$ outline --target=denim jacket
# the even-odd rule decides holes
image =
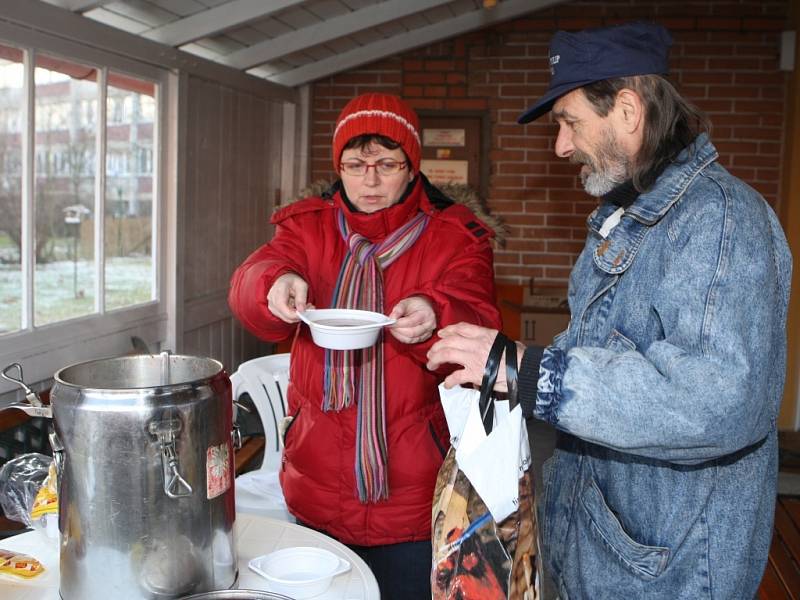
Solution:
[[[626,211],[605,240],[599,234],[602,223],[617,207],[603,204],[588,218],[588,237],[570,278],[569,303],[572,317],[568,328],[543,352],[534,413],[559,429],[554,457],[545,466],[544,491],[539,497],[543,553],[562,600],[645,599],[752,599],[762,577],[772,533],[777,473],[777,417],[785,373],[785,325],[791,275],[791,256],[779,222],[762,197],[715,162],[719,154],[703,134]]]

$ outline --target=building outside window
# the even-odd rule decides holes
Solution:
[[[118,314],[158,305],[160,273],[156,263],[159,203],[157,177],[159,98],[160,82],[114,68],[113,59],[106,65],[0,40],[0,259],[0,358],[4,358],[12,340],[22,343],[43,328],[62,328],[65,332],[78,320],[105,326]]]

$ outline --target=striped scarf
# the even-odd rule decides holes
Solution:
[[[385,417],[385,385],[383,375],[383,331],[375,345],[361,350],[343,351],[325,349],[325,358],[323,411],[340,411],[356,403],[358,408],[355,467],[358,496],[362,503],[388,499],[386,426]],[[421,212],[378,244],[373,244],[363,236],[350,230],[343,212],[339,210],[338,223],[341,234],[348,245],[349,250],[341,266],[331,302],[331,307],[368,310],[383,313],[383,271],[397,258],[414,244],[428,224],[428,216]]]

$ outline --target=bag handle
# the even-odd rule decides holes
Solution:
[[[509,406],[509,410],[513,410],[518,405],[518,365],[517,346],[515,342],[503,334],[505,342],[506,348],[505,356],[506,360],[506,372]]]
[[[494,415],[494,406],[493,389],[497,378],[500,362],[505,351],[506,357],[506,370],[510,408],[513,409],[517,403],[517,385],[518,373],[516,344],[502,333],[498,332],[488,355],[484,371],[480,389],[479,408],[484,428],[487,436],[492,430]]]

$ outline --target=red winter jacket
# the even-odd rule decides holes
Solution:
[[[357,407],[353,406],[340,412],[322,412],[324,350],[313,343],[308,327],[301,325],[292,347],[288,395],[289,414],[296,416],[285,436],[285,447],[280,478],[289,511],[302,521],[352,545],[378,545],[430,539],[432,497],[437,474],[450,440],[436,387],[444,375],[426,370],[426,352],[436,339],[435,333],[427,342],[409,345],[399,342],[388,331],[383,334],[389,497],[377,503],[361,504],[357,496],[354,467]],[[351,228],[377,243],[421,210],[432,216],[420,239],[384,271],[384,311],[387,315],[399,300],[421,294],[432,300],[439,328],[462,321],[499,329],[502,323],[494,299],[492,234],[465,206],[452,204],[420,176],[404,201],[372,214],[351,212],[338,191],[330,200],[312,196],[278,211],[271,220],[277,227],[274,239],[254,252],[234,273],[229,298],[231,309],[246,328],[263,340],[278,341],[293,335],[299,325],[282,322],[268,311],[266,295],[277,276],[292,271],[309,283],[308,302],[319,308],[328,308],[347,247],[336,224],[337,209],[344,209]]]

